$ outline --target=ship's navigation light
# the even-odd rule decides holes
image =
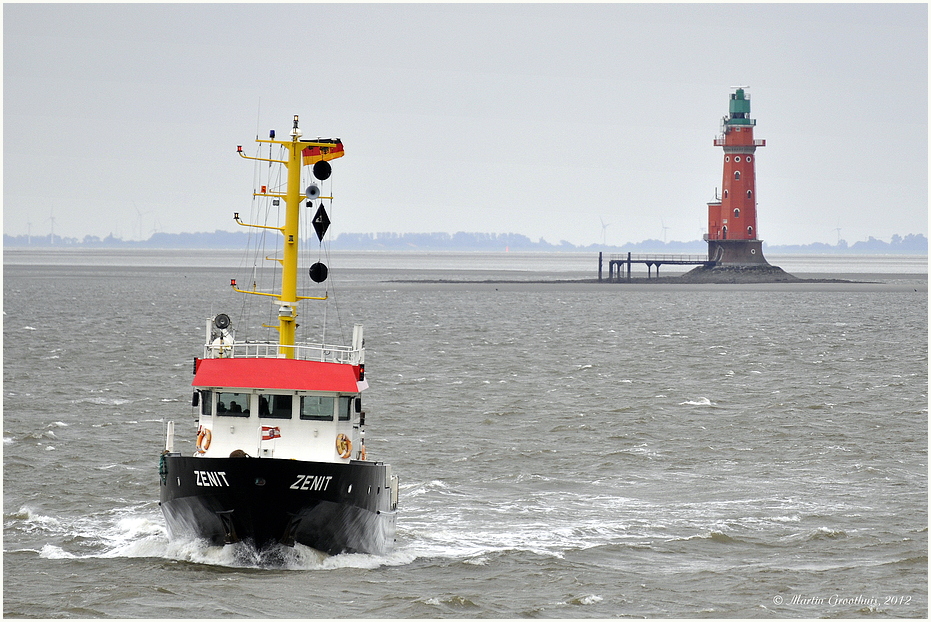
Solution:
[[[236,279],[231,279],[230,282],[231,287],[236,287]]]
[[[237,147],[237,153],[242,153],[242,146],[240,145],[238,146]]]
[[[294,139],[299,139],[302,135],[302,131],[298,127],[298,115],[294,115],[294,124],[292,129],[289,135]]]
[[[274,139],[276,135],[276,133],[274,129],[273,129],[269,131],[269,135],[270,139]]]

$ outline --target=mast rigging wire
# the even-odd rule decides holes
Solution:
[[[321,181],[315,179],[305,166],[301,166],[301,189],[311,182],[330,188],[320,193],[329,198],[310,201],[311,207],[302,202],[299,235],[298,275],[301,295],[317,296],[321,294],[326,297],[322,315],[306,313],[305,320],[315,316],[322,318],[322,324],[310,321],[298,323],[300,340],[308,342],[308,336],[320,330],[320,343],[326,343],[329,304],[333,302],[340,341],[344,341],[342,321],[334,284],[330,278],[322,283],[314,283],[309,276],[309,266],[315,255],[317,261],[329,266],[331,262],[330,238],[319,240],[313,227],[313,217],[318,206],[324,206],[333,217],[333,179]],[[278,292],[283,252],[284,236],[273,229],[247,227],[247,242],[240,259],[239,271],[243,288],[255,291]],[[269,227],[281,226],[286,205],[279,200],[276,207],[274,197],[259,196],[261,186],[266,186],[266,194],[283,194],[285,166],[269,161],[267,167],[261,167],[262,160],[255,160],[253,180],[253,194],[248,222]],[[263,296],[240,295],[230,289],[228,294],[240,296],[239,324],[251,334],[264,327],[267,341],[277,341],[269,331],[277,331],[277,304],[268,305]],[[259,311],[258,316],[265,316],[266,320],[250,327],[248,319],[257,311],[256,305],[264,305],[265,314]],[[280,145],[278,160],[287,158],[287,149]],[[269,144],[268,160],[274,160],[274,148]],[[272,267],[264,266],[268,258],[279,264]],[[261,143],[256,146],[256,157],[261,157]],[[312,245],[316,239],[316,250]],[[317,301],[305,301],[310,304]]]

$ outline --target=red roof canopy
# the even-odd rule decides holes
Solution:
[[[251,388],[302,391],[324,391],[350,393],[358,392],[359,367],[346,364],[298,360],[269,358],[228,358],[226,359],[197,359],[195,365],[195,376],[191,386],[198,387]]]

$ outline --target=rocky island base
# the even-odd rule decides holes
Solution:
[[[745,283],[780,283],[805,282],[810,280],[799,278],[786,272],[780,267],[767,264],[757,265],[736,265],[705,267],[707,266],[699,266],[677,277],[669,277],[669,282],[702,284],[707,283],[722,284]],[[817,282],[845,282],[833,279],[829,280],[817,279]]]

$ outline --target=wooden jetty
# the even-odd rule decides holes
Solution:
[[[713,260],[709,260],[707,255],[652,254],[633,254],[629,252],[625,255],[608,255],[608,281],[620,281],[623,277],[626,265],[626,279],[631,280],[631,265],[635,263],[641,263],[646,265],[648,269],[648,278],[652,278],[652,267],[656,266],[656,277],[659,278],[661,265],[665,264],[680,265],[704,265],[710,268],[717,263]],[[603,280],[603,270],[604,254],[599,251],[598,278],[599,282]]]

